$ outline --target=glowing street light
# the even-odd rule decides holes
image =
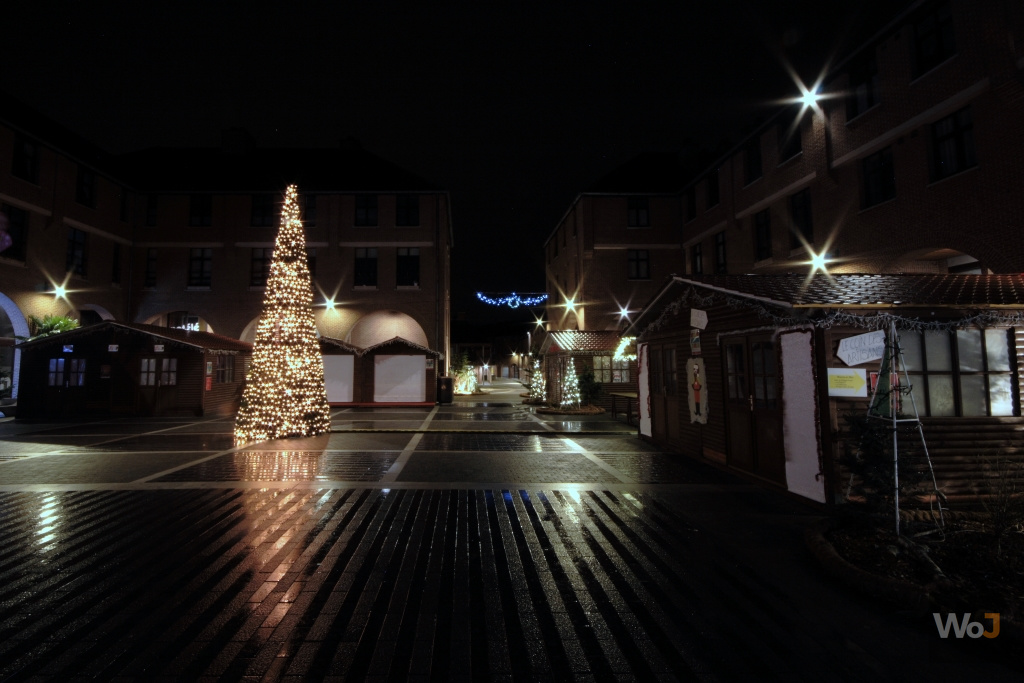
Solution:
[[[565,304],[567,311],[573,311],[575,310],[575,306],[574,299],[570,298],[567,298]]]
[[[325,307],[329,310],[333,310],[336,306],[336,304],[333,298],[329,298],[325,299]]]
[[[66,288],[62,285],[55,285],[53,294],[56,299],[62,299],[66,298]]]
[[[630,311],[625,307],[620,307],[620,318],[628,318]]]

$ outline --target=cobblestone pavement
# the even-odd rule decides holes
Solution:
[[[606,417],[598,428],[567,430],[558,418],[537,419],[522,405],[463,400],[451,407],[359,411],[361,423],[416,423],[415,432],[352,431],[352,411],[336,411],[332,435],[233,447],[228,419],[109,420],[78,424],[0,422],[0,680],[420,680],[424,681],[803,680],[1020,680],[1011,663],[993,661],[985,643],[939,640],[931,615],[906,614],[850,596],[822,576],[802,550],[801,530],[816,518],[813,510],[681,456],[658,451],[636,438],[630,428]],[[531,425],[531,431],[477,433],[478,425]]]

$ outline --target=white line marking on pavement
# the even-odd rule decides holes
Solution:
[[[602,469],[616,477],[620,482],[630,484],[635,482],[624,474],[584,448],[568,437],[564,437],[564,441],[572,447],[579,453],[593,462]]]
[[[423,437],[423,431],[413,436],[399,456],[381,479],[380,482],[394,482],[401,472],[407,462]],[[429,424],[438,411],[440,406],[434,406],[419,428],[421,430],[426,430]]]

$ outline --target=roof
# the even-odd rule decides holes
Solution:
[[[613,351],[617,348],[620,341],[620,333],[613,331],[573,331],[550,331],[542,344],[542,352],[557,352],[561,351],[568,352],[591,353]]]
[[[338,339],[326,337],[320,337],[319,339],[322,351],[325,346],[351,352],[356,355],[363,356],[389,345],[402,345],[432,356],[439,357],[441,353],[410,341],[401,337],[397,337],[363,348],[359,347]]]
[[[320,336],[318,339],[321,348],[321,352],[327,351],[331,348],[338,349],[358,355],[362,349],[339,339]]]
[[[236,339],[207,332],[192,331],[141,324],[104,321],[96,324],[78,328],[67,332],[46,336],[21,343],[19,347],[28,347],[83,337],[110,330],[123,330],[127,332],[161,339],[178,345],[190,347],[196,350],[219,352],[232,354],[240,352],[252,352],[252,344]]]

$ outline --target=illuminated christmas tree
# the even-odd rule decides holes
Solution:
[[[578,407],[580,403],[581,399],[578,377],[575,368],[575,364],[573,359],[569,358],[567,364],[563,385],[561,407]]]
[[[330,428],[330,413],[325,390],[323,364],[316,333],[312,304],[313,294],[297,197],[297,188],[293,185],[288,187],[266,287],[263,306],[257,327],[252,360],[235,425],[235,440],[238,444],[294,436],[309,436],[328,432]]]
[[[535,359],[532,372],[530,392],[530,400],[540,402],[546,402],[546,388],[544,375],[542,373],[539,359]]]

